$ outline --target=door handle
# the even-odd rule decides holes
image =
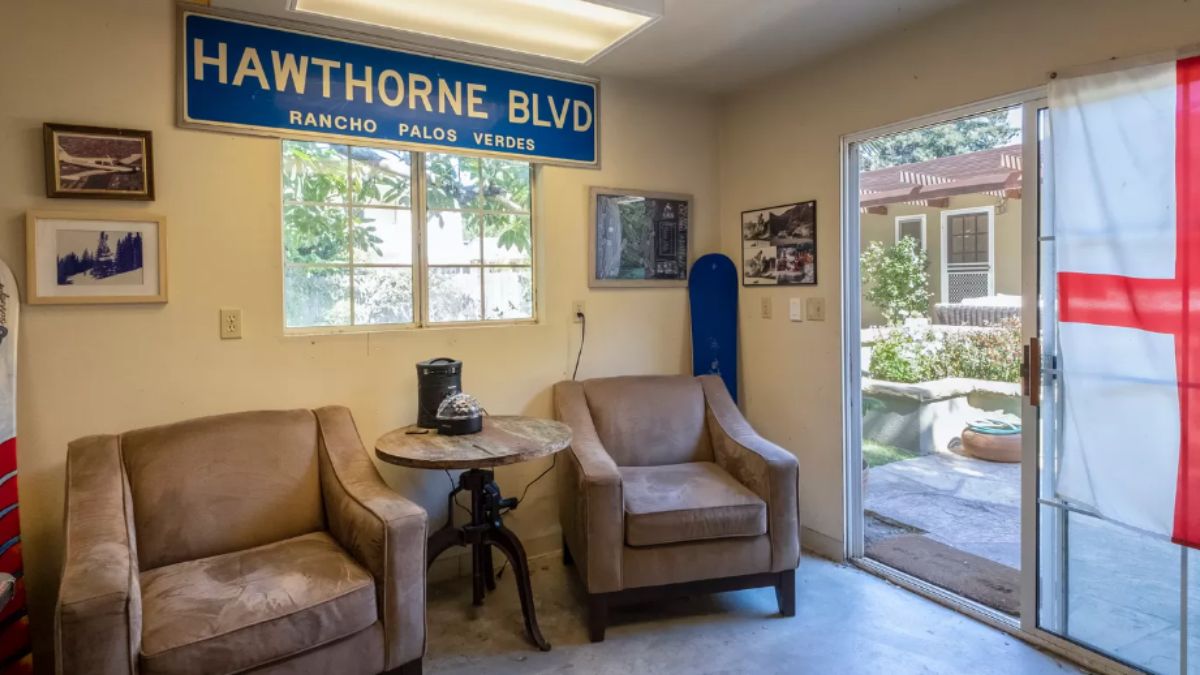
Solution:
[[[1041,358],[1040,339],[1034,336],[1023,349],[1023,363],[1022,370],[1023,394],[1028,396],[1030,405],[1035,406],[1040,406],[1041,385]]]

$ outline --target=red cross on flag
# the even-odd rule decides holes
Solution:
[[[1177,543],[1200,547],[1200,57],[1054,81],[1050,88],[1050,120],[1045,190],[1053,244],[1052,264],[1057,276],[1059,363],[1062,378],[1057,496],[1119,522],[1171,537]]]

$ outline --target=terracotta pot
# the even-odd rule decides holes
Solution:
[[[961,452],[966,455],[988,461],[1008,463],[1017,463],[1021,461],[1022,447],[1022,437],[1021,433],[1004,435],[988,434],[976,432],[970,429],[964,429],[962,436]]]

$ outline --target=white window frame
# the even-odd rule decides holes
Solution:
[[[531,316],[527,318],[435,322],[429,321],[428,277],[429,267],[425,234],[428,217],[425,164],[427,154],[449,154],[490,159],[498,158],[449,151],[418,150],[400,146],[284,138],[280,140],[279,150],[280,166],[280,295],[281,323],[284,336],[291,336],[399,332],[433,329],[520,326],[539,324],[541,296],[538,283],[540,260],[540,242],[537,223],[537,183],[540,172],[537,164],[528,161],[530,177],[530,236]],[[412,236],[412,261],[409,265],[365,264],[345,264],[351,271],[351,280],[355,267],[410,267],[413,275],[413,319],[410,323],[315,326],[288,326],[286,307],[286,275],[288,267],[284,237],[284,215],[287,202],[284,198],[282,186],[283,174],[283,142],[290,141],[319,142],[356,147],[392,149],[410,153],[410,191],[409,210],[413,213]],[[491,267],[525,267],[525,265],[460,265],[480,269],[481,303],[484,299],[485,270]],[[481,307],[482,314],[486,317],[486,307]]]
[[[995,207],[991,205],[954,209],[947,209],[940,212],[941,245],[940,260],[940,299],[942,303],[948,303],[948,267],[949,263],[948,232],[948,221],[951,216],[986,213],[988,224],[988,296],[995,296]]]
[[[895,243],[899,243],[901,239],[901,223],[911,221],[920,221],[920,246],[923,251],[927,251],[927,216],[923,213],[905,215],[896,216],[894,221]]]

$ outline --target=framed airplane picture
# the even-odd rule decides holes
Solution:
[[[152,138],[149,131],[45,123],[43,127],[45,160],[46,194],[52,198],[110,199],[152,201],[154,196]]]

